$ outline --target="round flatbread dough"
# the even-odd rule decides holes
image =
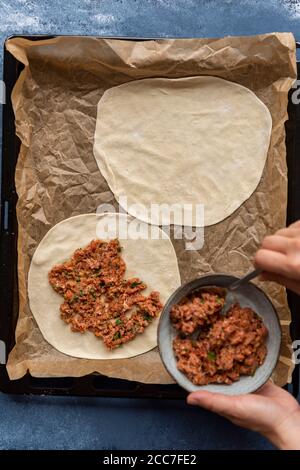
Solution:
[[[118,359],[132,357],[146,352],[154,348],[157,344],[157,331],[158,319],[154,320],[146,329],[133,340],[116,349],[111,351],[106,348],[101,340],[96,338],[92,332],[78,333],[72,332],[69,326],[60,317],[60,306],[63,302],[63,297],[54,291],[48,280],[48,274],[54,265],[63,263],[71,257],[76,249],[87,246],[94,239],[110,239],[119,237],[122,248],[122,256],[126,264],[125,278],[138,277],[148,285],[147,289],[143,292],[148,293],[154,290],[159,291],[161,300],[163,304],[180,284],[180,278],[176,256],[172,243],[165,233],[159,229],[160,239],[122,239],[121,234],[114,231],[114,227],[120,227],[125,238],[126,230],[133,236],[137,231],[133,225],[136,221],[125,214],[88,214],[72,217],[57,224],[49,231],[40,243],[33,256],[29,272],[28,283],[28,292],[31,311],[45,339],[54,347],[61,352],[74,357],[92,359]],[[144,234],[152,228],[143,223]]]
[[[196,226],[211,225],[219,222],[234,212],[255,190],[262,175],[268,151],[272,125],[271,113],[252,91],[240,85],[213,76],[199,76],[179,79],[168,79],[158,78],[133,81],[107,90],[99,101],[94,146],[94,154],[100,170],[119,203],[127,212],[148,223],[165,225],[173,223],[177,225]],[[180,223],[164,209],[158,214],[164,218],[158,220],[150,204],[179,204],[181,209],[185,205],[186,221]],[[204,204],[204,223],[201,217],[201,210],[197,211],[197,204]],[[132,206],[141,203],[142,207]]]

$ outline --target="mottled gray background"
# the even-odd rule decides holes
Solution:
[[[138,400],[134,399],[90,399],[47,397],[13,397],[0,394],[0,449],[193,449],[273,449],[264,439],[254,433],[236,427],[219,417],[202,410],[192,408],[179,401]],[[264,33],[272,31],[292,31],[300,41],[300,1],[296,0],[146,0],[68,0],[62,1],[0,0],[0,32],[2,40],[14,34],[69,34],[150,37],[208,37]],[[0,66],[2,75],[2,51],[0,51]]]

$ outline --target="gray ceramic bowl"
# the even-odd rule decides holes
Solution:
[[[248,283],[235,291],[235,297],[242,307],[250,307],[261,317],[269,332],[266,343],[267,349],[267,355],[263,364],[258,368],[253,376],[242,376],[240,380],[229,385],[221,384],[211,384],[203,386],[196,386],[182,373],[177,369],[175,357],[173,351],[172,344],[173,340],[176,335],[176,331],[172,326],[170,320],[170,311],[173,305],[179,302],[182,298],[201,287],[210,286],[226,287],[238,278],[233,276],[224,274],[215,274],[213,275],[205,275],[178,288],[171,296],[166,303],[160,318],[158,329],[158,345],[161,358],[167,370],[177,383],[185,389],[190,392],[198,390],[204,390],[231,395],[244,394],[253,392],[258,389],[269,379],[278,360],[281,341],[281,330],[279,320],[276,311],[271,302],[261,289],[252,283]]]

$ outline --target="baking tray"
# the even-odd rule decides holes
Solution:
[[[18,315],[17,243],[17,227],[16,210],[17,196],[14,182],[15,168],[21,143],[15,133],[14,117],[11,100],[11,93],[15,83],[23,67],[9,52],[4,49],[4,60],[3,77],[6,88],[6,104],[2,106],[3,110],[3,134],[2,153],[0,163],[1,177],[0,240],[0,340],[6,344],[6,358],[14,345],[15,331]],[[146,384],[118,379],[113,379],[97,374],[92,374],[78,378],[67,377],[61,378],[33,378],[29,373],[19,380],[9,380],[5,364],[0,364],[0,390],[5,393],[14,394],[37,394],[60,395],[159,398],[182,398],[186,396],[186,392],[176,385]],[[286,124],[286,134],[288,177],[288,199],[287,220],[288,224],[300,218],[300,107],[291,102],[291,91],[288,106],[289,119]],[[300,338],[300,298],[292,293],[288,292],[289,305],[292,313],[291,334],[292,339]],[[299,395],[299,366],[295,366],[292,383],[288,387],[295,397]],[[54,36],[17,36],[32,40],[39,40],[48,39]],[[139,38],[110,38],[119,39],[148,40]],[[300,63],[297,63],[298,76],[300,77]]]

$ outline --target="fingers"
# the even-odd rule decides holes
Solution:
[[[277,282],[298,293],[299,293],[300,289],[300,221],[298,221],[287,228],[279,230],[275,235],[265,237],[260,248],[255,255],[254,264],[265,272],[261,279]]]
[[[241,413],[240,406],[239,402],[241,397],[237,397],[224,395],[216,393],[203,391],[199,392],[194,392],[189,395],[187,399],[188,404],[193,405],[197,405],[202,407],[211,411],[230,418],[239,418]]]
[[[300,228],[300,220],[297,221],[289,225],[289,228]]]
[[[278,230],[276,233],[276,235],[277,235],[290,238],[300,238],[300,225],[297,229],[297,227],[290,226],[290,227]]]
[[[289,271],[287,264],[286,255],[280,252],[276,251],[269,250],[269,249],[262,248],[257,251],[255,256],[254,263],[256,267],[260,268],[265,271],[277,274],[288,277]]]
[[[260,280],[264,281],[268,281],[275,282],[286,287],[286,288],[299,294],[300,294],[300,285],[298,280],[294,280],[278,274],[269,273],[264,271],[260,277]]]
[[[264,249],[275,251],[281,253],[286,253],[288,250],[290,246],[290,240],[288,237],[282,236],[275,234],[277,235],[269,236],[265,237],[262,243],[261,247]]]
[[[286,393],[286,392],[272,382],[272,380],[269,380],[268,382],[263,385],[260,389],[255,392],[254,393],[254,394],[267,397],[277,397],[279,393]]]

